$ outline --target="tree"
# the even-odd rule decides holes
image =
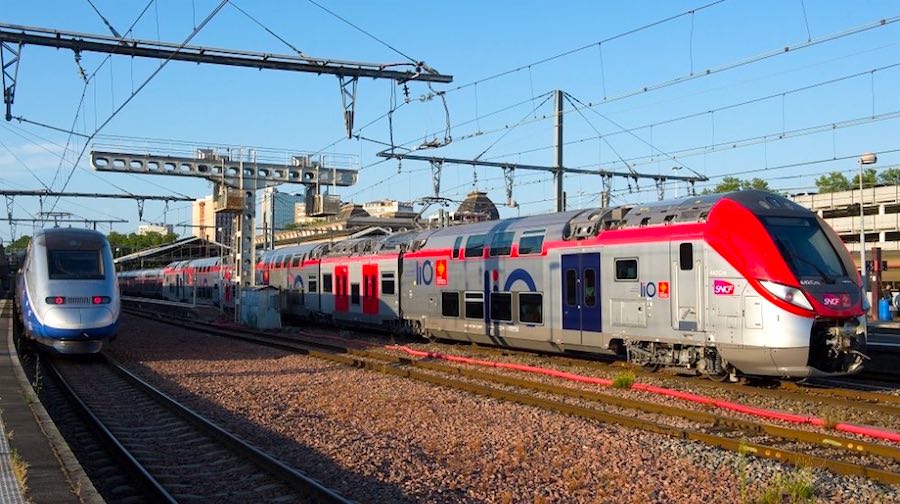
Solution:
[[[154,247],[177,240],[178,235],[173,233],[167,233],[165,236],[159,233],[151,232],[141,235],[135,233],[125,234],[114,232],[110,232],[107,237],[111,247],[115,253],[117,248],[119,251],[114,255],[118,256],[145,249]]]
[[[895,185],[900,185],[900,167],[892,167],[886,169],[879,174],[879,179],[882,183],[886,184]]]
[[[754,178],[750,180],[743,180],[737,177],[731,176],[725,176],[722,181],[713,188],[704,190],[702,194],[711,194],[731,192],[742,190],[748,190],[752,189],[770,191],[767,181],[758,178]]]
[[[872,168],[868,168],[863,171],[863,183],[864,187],[872,187],[876,184],[877,180],[877,173],[876,169]],[[854,177],[851,183],[851,188],[859,188],[860,182],[859,174],[854,176]]]
[[[742,180],[740,184],[742,189],[746,190],[751,189],[769,191],[770,189],[767,181],[763,180],[759,178],[754,178],[751,180]]]
[[[846,191],[851,188],[850,183],[846,177],[840,172],[835,171],[828,174],[820,176],[816,181],[816,185],[820,193],[828,193],[833,192]]]
[[[8,249],[12,250],[13,249],[26,249],[30,243],[31,237],[27,235],[23,235],[14,241],[10,243]]]

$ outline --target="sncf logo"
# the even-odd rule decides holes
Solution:
[[[823,305],[830,307],[849,307],[851,304],[851,300],[850,295],[845,293],[840,295],[834,294],[824,294],[823,299]]]
[[[735,286],[731,283],[727,281],[719,279],[714,279],[713,290],[715,295],[728,295],[726,296],[734,295],[735,291]]]

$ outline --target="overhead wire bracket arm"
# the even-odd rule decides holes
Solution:
[[[401,82],[412,80],[427,82],[451,83],[453,76],[419,71],[423,67],[405,63],[387,64],[334,60],[279,54],[178,44],[130,38],[118,38],[107,36],[0,23],[0,42],[24,45],[29,44],[56,48],[168,60],[174,60],[231,66],[337,75],[348,77],[364,77],[395,80]],[[388,67],[413,66],[413,70],[389,70]]]
[[[19,42],[17,47],[14,47],[14,43],[4,41],[0,43],[0,66],[2,66],[2,76],[3,96],[5,107],[5,117],[6,121],[11,121],[12,117],[11,111],[14,100],[21,51],[23,43]]]

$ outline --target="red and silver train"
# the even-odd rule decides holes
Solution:
[[[844,245],[827,224],[814,213],[774,193],[745,191],[631,206],[564,212],[322,244],[293,246],[266,252],[256,266],[256,282],[281,289],[283,313],[346,324],[412,332],[425,336],[552,352],[616,353],[646,367],[676,366],[721,379],[735,379],[738,374],[784,377],[803,377],[854,373],[861,368],[866,344],[864,314],[867,307],[860,293],[860,277]],[[121,273],[123,294],[160,296],[167,299],[233,305],[235,291],[217,258],[174,263],[164,269]]]

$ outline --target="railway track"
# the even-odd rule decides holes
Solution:
[[[140,379],[110,358],[102,355],[91,359],[45,358],[44,365],[49,376],[68,397],[68,401],[131,476],[136,484],[112,497],[112,501],[183,502],[313,502],[344,503],[348,501],[308,476],[278,461],[217,426]]]
[[[885,484],[900,484],[900,448],[807,430],[779,426],[662,404],[626,398],[602,392],[586,390],[426,360],[415,360],[383,352],[350,347],[333,342],[245,330],[225,329],[201,323],[167,319],[159,321],[208,334],[228,337],[310,355],[333,362],[424,382],[502,400],[524,404],[552,411],[694,441],[737,452],[797,465],[823,468],[838,474],[860,476]],[[673,418],[685,426],[672,427],[671,422]]]

